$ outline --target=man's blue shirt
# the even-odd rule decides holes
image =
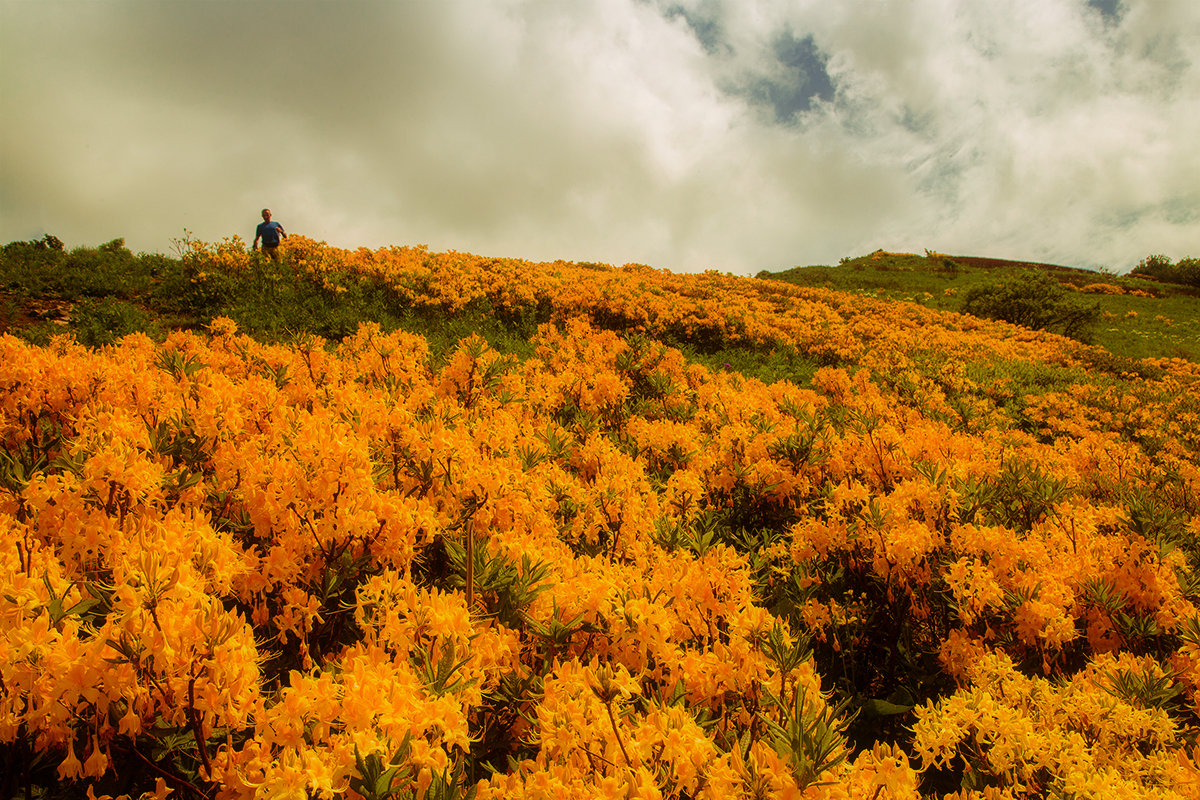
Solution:
[[[281,224],[275,221],[260,223],[256,229],[256,238],[261,237],[263,246],[266,247],[274,247],[280,245],[280,237],[278,231],[282,228]]]

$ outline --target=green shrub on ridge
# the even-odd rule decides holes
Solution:
[[[990,285],[973,288],[966,293],[963,302],[963,310],[971,315],[999,320],[1030,328],[1056,333],[1085,342],[1090,339],[1093,327],[1100,316],[1100,305],[1082,305],[1070,299],[1066,291],[1054,278],[1043,272],[1024,272],[1013,279]]]

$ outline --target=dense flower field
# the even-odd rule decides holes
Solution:
[[[846,797],[1200,797],[1200,366],[1179,360],[1124,362],[1071,340],[924,308],[711,273],[681,276],[636,265],[537,264],[407,248],[345,251],[292,236],[288,263],[331,290],[366,276],[392,286],[404,302],[454,313],[469,307],[539,322],[535,356],[519,362],[472,336],[436,366],[422,337],[366,325],[337,345],[309,336],[286,346],[257,343],[221,317],[204,333],[173,333],[160,345],[139,334],[94,351],[60,338],[44,349],[0,337],[0,733],[8,790],[62,796],[253,798]],[[771,383],[689,363],[662,339],[794,351],[823,364],[809,384]],[[189,256],[210,271],[247,269],[250,257],[237,241],[196,247]]]

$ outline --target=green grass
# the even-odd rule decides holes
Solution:
[[[713,371],[733,371],[749,377],[756,378],[768,384],[784,380],[803,386],[809,386],[815,373],[821,366],[812,356],[785,348],[779,348],[766,351],[745,346],[730,346],[707,352],[685,343],[673,344],[690,361],[701,364]]]
[[[1200,360],[1200,299],[1184,295],[1172,295],[1159,298],[1145,298],[1133,296],[1107,296],[1102,303],[1103,316],[1095,331],[1095,342],[1114,353],[1137,358],[1156,357],[1176,357],[1194,361]]]

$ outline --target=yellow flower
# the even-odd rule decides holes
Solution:
[[[68,737],[67,742],[67,753],[59,766],[57,771],[60,778],[68,780],[73,780],[79,777],[83,774],[83,766],[75,754],[73,737]]]

